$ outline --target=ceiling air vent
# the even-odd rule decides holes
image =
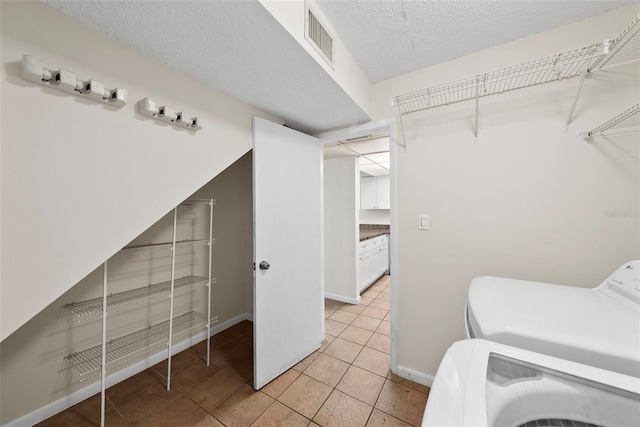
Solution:
[[[306,30],[305,37],[310,43],[321,55],[333,69],[334,63],[334,53],[333,38],[327,31],[314,14],[311,9],[307,9]]]

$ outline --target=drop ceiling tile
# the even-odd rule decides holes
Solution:
[[[383,162],[389,163],[390,161],[390,153],[388,152],[384,152],[382,153],[366,154],[366,157],[372,161],[378,163],[385,163]]]
[[[362,156],[360,157],[359,158],[359,163],[361,166],[366,165],[374,164],[374,162],[368,158],[363,156]]]

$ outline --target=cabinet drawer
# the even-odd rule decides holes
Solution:
[[[361,255],[371,249],[371,243],[368,239],[367,241],[361,242],[359,245],[359,254]]]
[[[371,239],[371,244],[370,249],[375,249],[383,246],[386,244],[387,236],[388,235],[382,235]]]

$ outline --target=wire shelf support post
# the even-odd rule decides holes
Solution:
[[[105,261],[103,265],[103,293],[102,316],[102,338],[101,361],[101,427],[105,427],[106,389],[106,350],[107,314],[107,294],[108,272],[108,261]]]
[[[566,123],[566,128],[570,125],[575,108],[585,79],[590,69],[590,60],[587,60],[581,73],[579,82],[577,90],[571,107],[569,113]],[[609,45],[607,44],[604,45],[607,46]],[[605,51],[607,50],[605,46]]]
[[[403,120],[402,117],[403,115],[400,110],[400,106],[396,104],[397,109],[398,113],[398,120],[400,124],[400,128],[402,137],[402,143],[401,143],[397,140],[396,139],[396,144],[402,147],[406,150],[406,140],[405,136]],[[392,104],[392,108],[394,106],[393,102]]]
[[[213,229],[214,211],[215,199],[210,199],[209,204],[210,209],[209,230],[209,266],[208,270],[209,276],[208,285],[207,314],[207,366],[210,366],[210,358],[211,324],[211,304],[212,282],[213,239]]]
[[[170,313],[169,322],[167,358],[167,391],[170,391],[171,371],[172,345],[173,319],[174,301],[175,270],[176,247],[177,225],[177,205],[174,209],[173,227],[172,250],[171,273],[170,300]]]
[[[481,80],[477,79],[476,89],[475,104],[475,112],[474,133],[475,141],[477,144],[478,140],[478,127],[479,105],[480,81]]]

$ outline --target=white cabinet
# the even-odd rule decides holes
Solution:
[[[364,289],[370,284],[371,274],[371,257],[369,253],[359,254],[358,269],[358,291],[360,292]]]
[[[371,257],[371,268],[372,276],[374,280],[381,276],[387,269],[385,259],[385,255],[384,246],[382,245],[375,249]]]
[[[390,209],[390,175],[380,176],[376,177],[376,209]]]
[[[374,282],[389,269],[388,244],[388,235],[384,235],[360,242],[359,249],[358,272],[358,290],[361,292]]]
[[[390,209],[390,177],[388,176],[366,177],[361,178],[361,189],[360,187],[361,202],[360,209]]]
[[[361,180],[360,194],[361,202],[360,209],[375,209],[377,201],[377,183],[376,177],[362,177]]]

